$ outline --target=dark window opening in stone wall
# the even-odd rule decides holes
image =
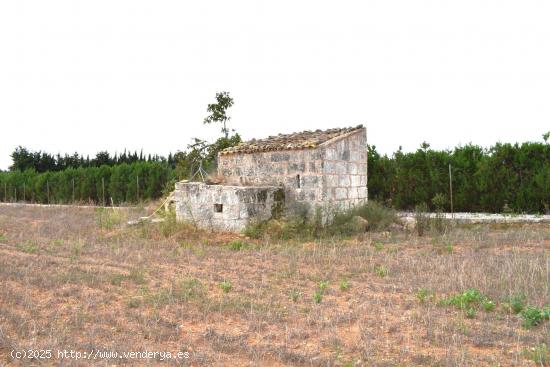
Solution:
[[[297,188],[301,188],[301,184],[300,175],[296,175],[296,178]]]
[[[222,213],[223,211],[223,204],[214,204],[214,212],[218,213]]]

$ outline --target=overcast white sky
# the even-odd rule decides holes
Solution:
[[[539,140],[550,127],[550,1],[467,0],[291,1],[143,1],[135,0],[55,1],[1,0],[0,5],[0,168],[6,169],[11,162],[9,155],[17,145],[54,153],[77,152],[93,155],[99,150],[120,151],[125,148],[161,154],[185,149],[192,136],[214,138],[218,128],[202,126],[207,104],[213,102],[216,91],[229,91],[235,100],[231,125],[246,139],[284,132],[367,124],[369,142],[388,154],[402,145],[405,150],[414,150],[425,140],[438,149],[471,142],[487,146],[497,142]]]

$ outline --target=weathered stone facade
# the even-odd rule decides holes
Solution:
[[[344,210],[367,201],[367,158],[366,129],[361,126],[355,128],[339,129],[283,135],[262,140],[248,142],[221,152],[218,157],[218,176],[222,178],[223,185],[208,185],[200,183],[176,183],[176,200],[177,219],[190,220],[204,227],[232,230],[242,230],[251,219],[263,220],[271,218],[275,207],[277,213],[282,209],[289,211],[295,208],[307,208],[311,215],[321,214],[323,220],[330,220],[332,214],[338,210]],[[223,204],[222,212],[216,212],[221,208],[217,204]]]
[[[196,182],[177,182],[175,191],[176,213],[178,220],[184,220],[195,224],[200,227],[220,230],[235,231],[242,230],[251,219],[262,220],[266,220],[281,214],[284,206],[284,191],[278,187],[252,187],[217,185],[212,185]]]
[[[227,184],[236,185],[268,185],[284,187],[287,207],[297,203],[303,204],[311,209],[319,208],[331,213],[333,209],[342,210],[367,201],[367,166],[366,129],[362,128],[332,139],[319,145],[315,148],[246,153],[225,154],[218,156],[218,175],[223,177]]]

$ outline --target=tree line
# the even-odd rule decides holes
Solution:
[[[41,173],[33,169],[8,171],[0,173],[0,197],[4,202],[23,201],[47,204],[58,204],[79,202],[88,204],[105,205],[129,203],[134,203],[161,197],[167,187],[167,182],[175,182],[175,170],[164,162],[155,162],[140,161],[132,163],[122,163],[114,166],[104,165],[97,167],[86,167],[68,168],[62,171],[49,171]]]
[[[106,151],[101,151],[97,153],[95,157],[84,156],[76,152],[72,155],[66,154],[65,155],[57,154],[56,155],[41,151],[32,151],[19,145],[11,154],[13,164],[9,167],[10,171],[23,171],[31,169],[39,173],[51,171],[53,172],[65,170],[69,168],[88,167],[100,167],[104,165],[111,166],[117,165],[125,163],[130,164],[137,162],[158,162],[165,163],[175,168],[176,163],[176,159],[171,153],[166,157],[151,154],[145,155],[141,152],[128,152],[125,150],[120,154],[116,153],[113,155]]]
[[[550,147],[546,133],[544,143],[530,142],[519,144],[498,143],[487,149],[471,144],[458,147],[452,150],[432,150],[426,142],[416,152],[405,153],[400,149],[391,156],[380,155],[374,146],[368,147],[368,182],[369,198],[379,201],[400,210],[414,210],[418,205],[425,203],[433,210],[435,206],[432,200],[437,196],[444,196],[446,209],[450,211],[449,163],[452,170],[453,206],[455,211],[473,212],[550,213]]]

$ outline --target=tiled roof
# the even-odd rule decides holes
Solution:
[[[240,143],[239,145],[222,150],[219,154],[249,153],[284,150],[290,150],[310,148],[314,148],[334,138],[354,132],[363,128],[363,124],[358,126],[345,128],[337,128],[325,130],[305,131],[289,134],[280,134],[276,136],[271,136],[267,138],[259,140],[254,139],[246,142]]]

